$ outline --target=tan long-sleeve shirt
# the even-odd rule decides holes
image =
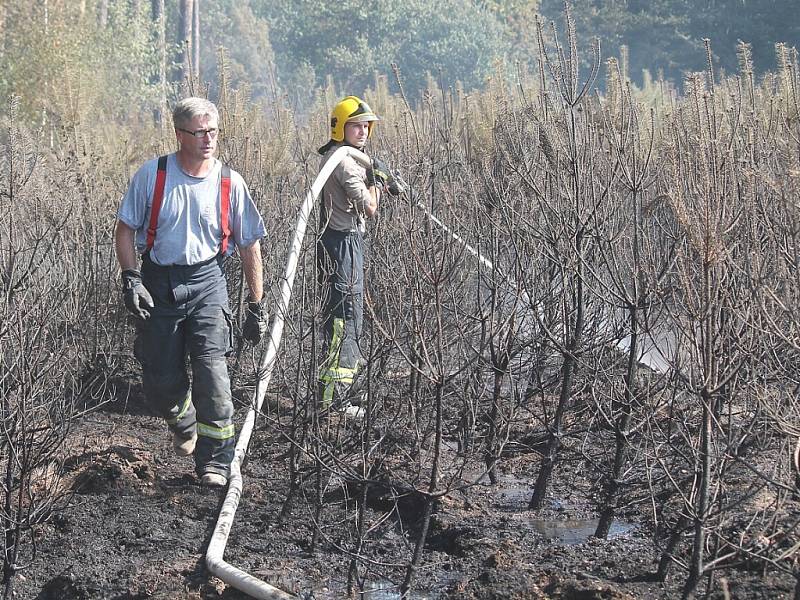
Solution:
[[[322,195],[327,214],[326,219],[326,226],[339,231],[355,231],[363,228],[366,207],[373,201],[366,183],[366,169],[350,157],[345,157],[333,171],[323,188]],[[335,144],[324,155],[321,162],[320,169],[324,166],[331,156],[341,145]]]

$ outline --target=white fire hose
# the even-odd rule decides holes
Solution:
[[[371,160],[367,155],[351,147],[343,146],[335,151],[321,170],[307,194],[299,212],[294,236],[287,259],[284,277],[280,286],[280,296],[267,343],[260,365],[261,376],[257,382],[251,403],[251,407],[241,428],[230,469],[228,490],[219,514],[215,528],[206,553],[206,564],[209,572],[227,584],[259,600],[290,600],[296,597],[226,562],[223,556],[242,491],[243,484],[241,466],[245,458],[257,415],[261,408],[267,387],[270,381],[282,336],[298,262],[310,214],[323,186],[333,171],[346,156],[351,157],[366,167],[371,167]],[[472,246],[433,215],[421,201],[414,204],[424,211],[427,217],[476,258],[482,267],[492,270],[494,265]],[[800,464],[800,438],[794,459]],[[395,174],[399,185],[405,187],[399,175]],[[624,344],[622,340],[617,347],[622,348]]]
[[[323,186],[333,171],[346,156],[350,156],[366,167],[371,167],[371,160],[367,155],[351,147],[343,146],[334,152],[321,170],[307,194],[299,212],[294,236],[287,259],[284,277],[280,286],[280,296],[267,343],[260,365],[261,376],[257,382],[251,403],[251,407],[241,428],[230,469],[228,489],[218,517],[216,525],[206,553],[206,564],[209,572],[227,584],[259,600],[289,600],[296,597],[226,562],[223,556],[237,508],[241,497],[243,482],[241,470],[253,430],[256,416],[261,408],[267,387],[271,378],[282,336],[298,262],[309,217]],[[462,244],[485,267],[491,269],[493,264],[434,216],[420,201],[417,206],[425,212],[427,217],[446,232],[454,240]]]
[[[365,166],[370,166],[371,162],[367,155],[351,147],[343,146],[334,152],[321,170],[307,194],[299,212],[294,236],[287,259],[284,277],[280,286],[280,296],[264,354],[260,366],[261,375],[252,398],[251,407],[241,428],[230,469],[228,490],[219,514],[215,528],[206,553],[206,564],[209,571],[227,584],[259,600],[287,600],[295,597],[226,562],[223,558],[224,552],[241,495],[243,483],[241,469],[253,430],[256,416],[260,410],[274,367],[278,349],[280,345],[299,258],[308,221],[315,202],[331,173],[346,156],[350,156]]]

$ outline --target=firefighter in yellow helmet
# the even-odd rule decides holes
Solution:
[[[324,324],[324,340],[325,356],[321,364],[319,377],[321,402],[324,409],[334,408],[359,417],[363,410],[352,404],[351,387],[363,359],[360,347],[363,312],[364,274],[364,241],[365,221],[376,215],[381,194],[381,181],[376,182],[373,169],[368,169],[348,156],[333,171],[322,190],[320,212],[322,233],[318,245],[319,270],[327,280],[327,300]],[[339,147],[347,145],[363,151],[379,119],[366,102],[355,96],[347,96],[335,105],[330,116],[330,140],[318,150],[323,155],[321,168]]]

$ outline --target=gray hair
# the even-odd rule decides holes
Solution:
[[[190,121],[196,117],[202,117],[206,116],[218,120],[219,118],[217,107],[207,99],[195,97],[191,97],[180,100],[174,107],[173,112],[173,123],[175,127],[182,127],[187,125]]]

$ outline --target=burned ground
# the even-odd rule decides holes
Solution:
[[[208,574],[203,558],[224,493],[200,487],[192,472],[191,459],[174,457],[164,424],[146,409],[132,373],[123,400],[106,403],[77,422],[70,436],[71,457],[66,463],[64,481],[73,491],[69,505],[36,531],[36,559],[17,577],[15,598],[43,600],[242,598],[248,597]],[[651,581],[660,555],[647,502],[621,509],[608,540],[590,537],[597,522],[594,474],[577,452],[557,468],[546,509],[531,512],[527,507],[540,456],[518,428],[498,469],[498,482],[492,486],[486,477],[474,485],[457,485],[480,475],[480,465],[459,463],[458,442],[448,440],[443,446],[448,464],[460,464],[450,478],[452,490],[436,500],[421,565],[414,580],[412,598],[519,599],[524,598],[659,599],[679,597],[683,574],[674,569],[664,582]],[[317,487],[314,461],[307,455],[297,455],[299,485],[288,503],[290,446],[280,426],[292,418],[288,404],[272,404],[255,431],[244,470],[244,491],[224,557],[231,563],[289,592],[319,599],[347,597],[349,563],[357,541],[354,533],[358,502],[366,500],[365,521],[369,529],[361,545],[358,575],[351,583],[354,597],[395,599],[419,531],[422,498],[416,481],[402,481],[403,430],[374,431],[390,450],[384,460],[398,463],[371,473],[365,490],[363,480],[347,478],[348,468],[327,472]],[[755,562],[718,572],[709,598],[760,598],[792,598],[795,583],[791,576]],[[319,421],[321,440],[337,439],[341,449],[361,435],[359,424],[331,418]],[[322,494],[322,511],[315,511],[315,494]],[[394,479],[381,481],[381,474],[391,471]],[[349,464],[355,472],[362,466],[356,461]],[[238,395],[245,398],[249,390],[240,388]]]

